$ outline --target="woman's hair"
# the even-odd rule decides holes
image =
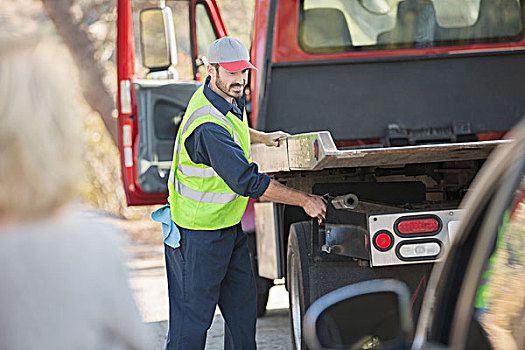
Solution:
[[[63,54],[57,54],[56,47],[21,38],[10,38],[0,37],[0,220],[29,220],[51,215],[72,198],[76,193],[83,145],[78,126],[82,116],[78,114],[75,92],[75,79],[72,79],[72,67],[69,60],[65,59]]]

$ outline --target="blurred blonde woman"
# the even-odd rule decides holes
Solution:
[[[70,65],[56,54],[56,49],[20,38],[0,38],[0,349],[16,350],[47,349],[144,349],[151,348],[145,343],[143,326],[127,283],[126,272],[123,266],[118,235],[112,228],[96,220],[96,216],[69,204],[76,194],[82,150],[79,123],[81,116],[77,113]]]

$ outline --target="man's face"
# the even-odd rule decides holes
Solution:
[[[248,69],[240,71],[234,72],[230,72],[219,66],[218,69],[214,67],[210,72],[212,79],[212,83],[225,95],[227,95],[222,97],[238,98],[242,96],[247,82],[248,73]]]

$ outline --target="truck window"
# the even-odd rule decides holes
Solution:
[[[173,73],[171,77],[178,80],[189,81],[193,81],[193,71],[191,49],[191,44],[189,35],[190,31],[190,17],[189,13],[190,5],[190,1],[168,1],[165,6],[170,7],[173,13],[177,58],[170,69]],[[153,78],[152,74],[148,75],[149,71],[144,65],[141,50],[139,30],[139,14],[142,9],[150,8],[154,6],[151,1],[145,0],[133,1],[133,16],[135,47],[135,58],[136,56],[135,69],[137,78]]]
[[[206,7],[203,3],[197,3],[196,6],[196,12],[195,16],[196,24],[196,30],[198,51],[198,55],[197,57],[201,58],[207,55],[207,49],[212,42],[219,38],[215,30],[213,25],[208,11]],[[198,70],[202,78],[203,77],[207,76],[206,66],[207,65],[203,64],[198,66]]]
[[[299,20],[298,41],[304,51],[312,54],[368,50],[429,47],[517,41],[523,37],[523,7],[520,0],[400,0],[303,0],[300,7]]]

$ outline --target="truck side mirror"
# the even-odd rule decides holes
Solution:
[[[315,301],[307,311],[304,320],[304,338],[310,349],[363,349],[380,348],[387,349],[391,348],[400,349],[406,348],[412,336],[413,324],[410,313],[409,290],[403,282],[391,279],[380,279],[366,281],[343,287],[327,294]]]
[[[145,9],[140,12],[140,37],[143,62],[144,66],[150,69],[150,71],[158,71],[167,70],[172,64],[176,64],[176,46],[172,12],[168,6],[163,8],[151,8]]]

